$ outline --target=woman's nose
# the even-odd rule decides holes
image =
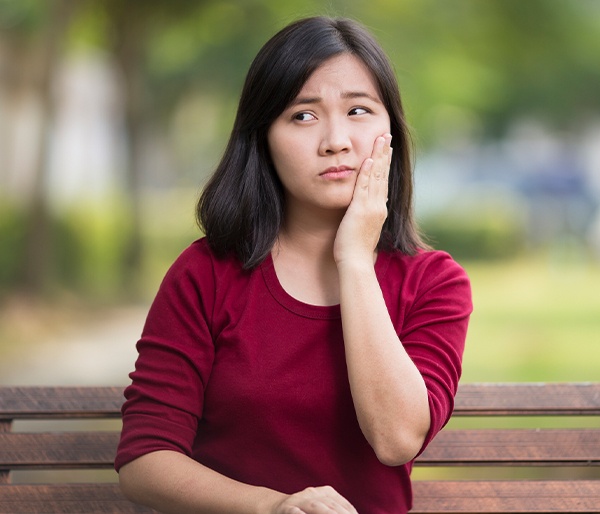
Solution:
[[[329,122],[324,128],[319,147],[319,153],[323,156],[348,151],[350,150],[352,146],[350,134],[344,123],[336,122]]]

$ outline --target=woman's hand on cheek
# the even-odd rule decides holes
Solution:
[[[388,178],[392,153],[391,143],[392,135],[386,134],[378,137],[375,141],[371,157],[365,160],[361,167],[356,182],[352,200],[338,229],[334,245],[334,257],[338,267],[351,262],[355,264],[366,263],[373,265],[373,254],[379,240],[383,224],[387,216]]]

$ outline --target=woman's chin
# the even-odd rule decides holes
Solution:
[[[327,210],[345,212],[348,208],[351,202],[351,198],[345,199],[347,198],[337,198],[329,201],[321,205],[322,208]]]
[[[339,191],[331,195],[324,199],[324,203],[328,204],[329,208],[339,210],[341,209],[346,210],[349,206],[352,200],[353,196],[354,188],[346,190],[348,191]]]

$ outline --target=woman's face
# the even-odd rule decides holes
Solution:
[[[350,54],[342,54],[323,63],[309,78],[296,98],[272,124],[268,133],[269,150],[277,173],[284,187],[287,213],[302,212],[302,209],[346,209],[351,201],[357,175],[363,163],[371,154],[376,137],[390,132],[390,117],[380,98],[375,80],[368,69],[360,59]]]

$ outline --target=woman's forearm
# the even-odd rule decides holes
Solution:
[[[271,512],[270,507],[285,498],[284,494],[266,488],[252,486],[232,480],[175,451],[158,451],[144,455],[122,467],[119,473],[120,486],[125,496],[133,502],[146,505],[163,513],[192,514],[229,514],[233,512],[241,514],[261,514]]]
[[[401,344],[392,323],[372,264],[345,263],[338,268],[340,280],[340,299],[345,346],[350,386],[357,415],[362,431],[382,462],[389,465],[399,465],[412,459],[421,448],[429,428],[430,421],[427,391],[422,376]]]
[[[330,486],[310,487],[290,495],[278,492],[268,488],[249,485],[231,479],[214,471],[209,468],[178,452],[165,450],[153,452],[142,456],[122,467],[119,472],[120,486],[125,496],[133,502],[145,505],[165,514],[319,514],[326,512],[341,514],[358,514],[356,510],[349,502]]]

